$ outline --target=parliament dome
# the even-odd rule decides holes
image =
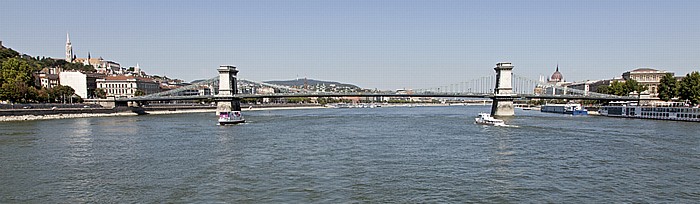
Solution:
[[[563,77],[561,73],[560,73],[558,69],[558,64],[556,70],[554,73],[553,73],[549,81],[552,82],[561,82],[563,81]]]

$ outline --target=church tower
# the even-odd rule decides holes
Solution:
[[[66,56],[65,60],[69,62],[73,62],[73,51],[69,36],[68,32],[67,34],[66,49]]]

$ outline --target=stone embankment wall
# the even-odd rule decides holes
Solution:
[[[93,104],[86,104],[76,103],[72,104],[52,103],[38,103],[34,104],[0,104],[0,110],[11,110],[34,109],[51,109],[55,107],[58,108],[102,108],[104,107],[99,105]]]
[[[134,112],[134,109],[126,107],[118,107],[114,108],[68,108],[46,109],[6,109],[0,110],[0,116],[16,116],[33,115],[37,116],[42,115],[50,115],[73,114],[81,114],[85,113],[92,114],[109,114],[123,112]]]

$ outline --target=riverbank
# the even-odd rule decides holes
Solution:
[[[95,117],[133,116],[148,114],[146,115],[154,115],[177,114],[193,113],[216,112],[216,107],[147,107],[143,113],[139,113],[127,110],[97,109],[67,110],[47,110],[43,109],[39,110],[29,110],[7,111],[0,118],[0,122],[21,121],[46,120]],[[248,108],[244,108],[242,112],[253,111],[276,110],[309,109],[328,108],[323,106],[273,106],[269,107],[257,106],[259,107]]]
[[[99,117],[103,117],[126,116],[135,116],[139,114],[131,112],[120,112],[118,113],[90,113],[68,114],[46,115],[31,115],[9,116],[0,116],[0,122],[21,121],[44,120],[61,119],[76,118]]]
[[[73,118],[96,117],[123,116],[127,116],[138,115],[140,110],[128,107],[120,107],[116,108],[63,108],[41,109],[26,109],[4,110],[0,110],[0,122],[14,121],[43,120]]]
[[[204,109],[187,109],[165,110],[147,110],[146,113],[153,115],[174,114],[195,113],[202,113],[209,112],[213,113],[217,111],[215,107],[214,108]],[[282,107],[278,106],[272,107],[262,107],[248,108],[244,108],[241,110],[242,112],[255,111],[260,111],[281,110],[287,110],[310,109],[318,109],[329,108],[324,106],[286,106]]]
[[[56,109],[58,110],[44,109],[16,110],[12,111],[4,110],[5,113],[0,115],[0,122],[21,121],[45,120],[79,118],[96,117],[108,117],[121,116],[154,115],[177,114],[195,113],[216,112],[216,106],[148,106],[136,112],[125,107],[120,109],[106,109],[102,108],[92,109],[87,108],[81,109]],[[316,109],[333,108],[328,106],[316,105],[277,104],[273,105],[259,105],[243,107],[241,112],[256,111],[289,110]],[[425,107],[466,105],[464,104],[451,104],[429,103],[418,103],[414,104],[384,104],[381,106],[387,108],[396,107]],[[472,104],[465,104],[468,106]]]

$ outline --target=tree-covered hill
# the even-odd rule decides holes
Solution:
[[[66,97],[72,97],[75,91],[71,88],[66,86],[59,86],[51,88],[46,88],[38,86],[35,82],[35,74],[44,68],[59,68],[63,70],[76,70],[84,72],[95,72],[94,67],[77,63],[70,63],[62,59],[55,59],[43,57],[34,57],[20,53],[12,49],[0,45],[0,101],[21,102],[59,102],[66,101]]]

